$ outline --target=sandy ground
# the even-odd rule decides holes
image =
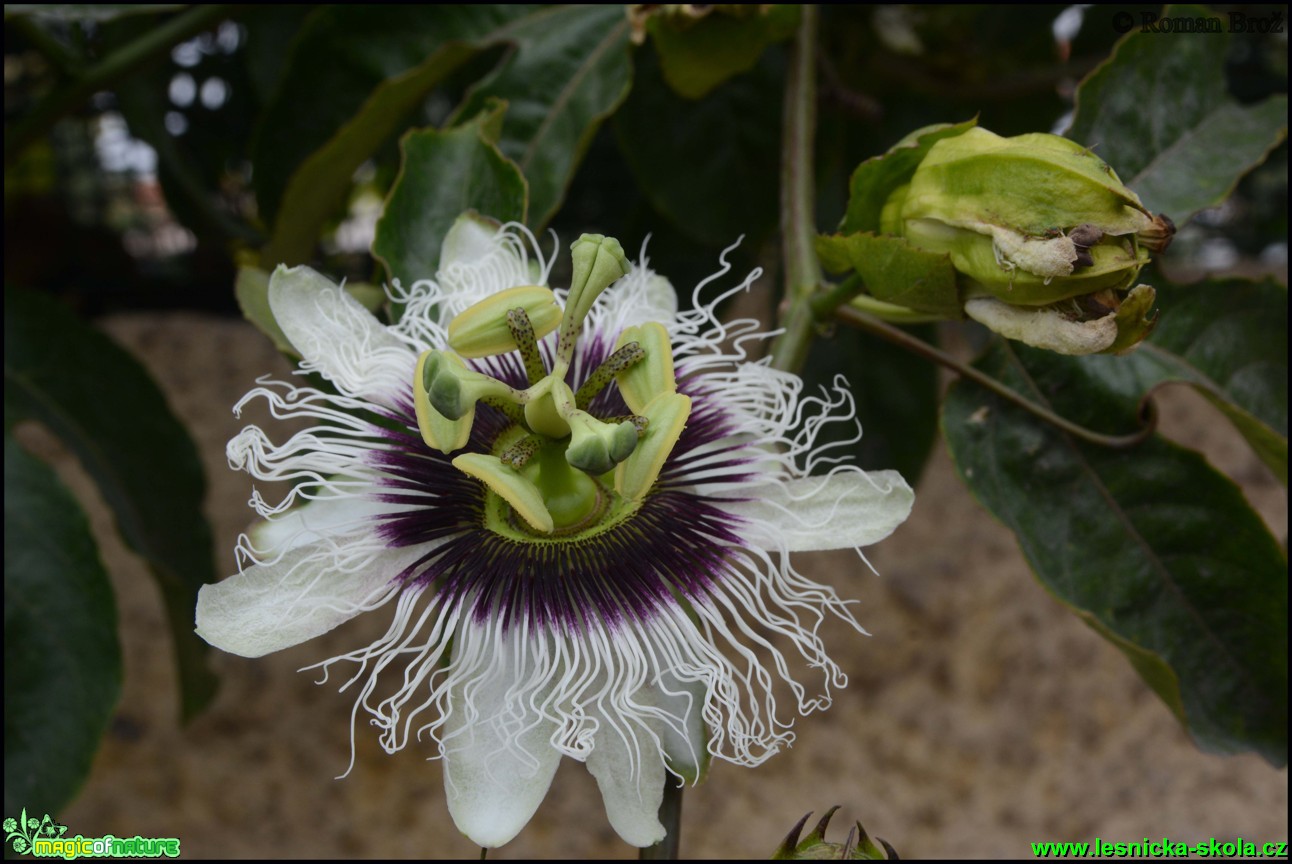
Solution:
[[[862,601],[857,614],[873,635],[862,638],[841,625],[827,634],[827,645],[852,680],[829,712],[799,719],[795,746],[756,770],[718,764],[706,782],[686,795],[682,836],[684,857],[767,857],[800,815],[838,804],[837,840],[857,818],[906,857],[1029,857],[1032,840],[1244,839],[1285,841],[1288,836],[1288,775],[1253,756],[1221,757],[1200,753],[1115,649],[1066,612],[1036,584],[1012,540],[968,495],[940,444],[918,492],[914,515],[893,537],[868,552],[878,577],[847,553],[802,556],[801,570]],[[352,698],[296,669],[368,642],[385,629],[385,615],[372,614],[308,645],[255,661],[217,653],[212,661],[224,684],[212,708],[185,728],[177,720],[175,683],[160,600],[139,561],[117,542],[102,502],[91,500],[93,517],[119,595],[126,671],[123,698],[84,790],[61,816],[70,833],[180,837],[185,857],[469,857],[478,851],[455,830],[445,807],[441,769],[425,743],[387,757],[365,724],[356,729],[357,762],[348,779],[333,780],[348,764]],[[224,444],[243,425],[228,409],[259,375],[287,371],[266,340],[240,322],[189,315],[136,315],[108,320],[104,327],[148,366],[200,446],[211,486],[207,502],[222,573],[233,573],[233,539],[249,523],[249,479],[225,466]],[[534,821],[494,858],[635,858],[607,826],[594,781],[580,764],[566,760]],[[1208,406],[1187,393],[1172,393],[1164,404],[1165,428],[1205,447],[1209,457],[1238,478],[1282,538],[1288,528],[1285,494]],[[26,441],[55,460],[83,500],[94,499],[93,489],[58,445],[27,434]]]

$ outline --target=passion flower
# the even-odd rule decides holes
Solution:
[[[228,443],[229,463],[258,479],[296,482],[282,502],[251,501],[264,522],[239,542],[241,572],[199,594],[196,631],[217,648],[254,657],[304,642],[366,612],[393,602],[394,619],[385,637],[319,666],[353,665],[358,701],[391,753],[415,738],[430,739],[443,759],[448,807],[458,827],[481,846],[500,846],[518,833],[538,808],[563,755],[585,762],[599,784],[611,825],[628,843],[646,847],[665,836],[657,814],[666,780],[696,782],[710,757],[755,766],[793,739],[773,692],[777,678],[786,682],[799,713],[823,709],[846,679],[816,634],[823,616],[832,614],[859,628],[845,600],[794,570],[788,552],[869,545],[888,535],[911,510],[912,491],[897,473],[842,466],[808,476],[833,462],[815,450],[817,431],[827,422],[854,422],[847,392],[805,396],[799,379],[746,356],[757,323],[719,324],[712,303],[680,314],[668,280],[626,259],[614,240],[587,235],[574,245],[574,282],[568,291],[548,288],[549,266],[525,230],[462,217],[446,238],[437,277],[390,292],[405,310],[397,325],[384,325],[328,279],[307,268],[279,268],[270,281],[269,301],[276,320],[302,357],[301,371],[321,374],[337,391],[264,381],[238,404],[264,399],[275,416],[314,424],[277,445],[253,425]],[[798,681],[805,668],[822,676],[815,688]]]

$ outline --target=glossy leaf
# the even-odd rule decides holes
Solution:
[[[686,10],[693,7],[654,7],[657,11],[647,19],[646,29],[658,54],[665,80],[674,91],[688,99],[700,99],[732,76],[751,70],[767,45],[787,39],[793,33],[798,21],[797,6],[782,4],[768,7],[755,5],[745,6],[708,7],[703,17],[695,18],[685,11],[672,14],[659,10],[676,9]]]
[[[1119,42],[1112,56],[1083,82],[1077,92],[1075,117],[1066,137],[1094,147],[1152,212],[1163,212],[1181,224],[1201,209],[1222,203],[1241,177],[1261,162],[1287,135],[1287,96],[1274,96],[1257,105],[1241,106],[1226,93],[1225,63],[1231,36],[1224,32],[1167,34],[1135,30]],[[1204,6],[1168,6],[1163,16],[1199,18],[1211,15]],[[1215,19],[1220,31],[1225,29],[1222,21]]]
[[[4,813],[17,814],[22,807],[35,814],[55,813],[70,800],[84,780],[121,691],[122,667],[114,597],[86,518],[79,505],[50,468],[29,455],[6,432],[4,446],[4,595],[4,670],[5,674]]]
[[[385,266],[389,278],[409,284],[419,279],[433,277],[438,268],[442,240],[459,214],[471,209],[504,222],[525,220],[527,199],[527,182],[517,166],[500,152],[495,142],[507,106],[494,103],[467,124],[446,131],[428,130],[407,133],[401,141],[402,165],[376,229],[371,253]]]
[[[696,241],[722,247],[744,234],[756,244],[777,225],[777,178],[779,174],[779,140],[782,75],[782,59],[768,50],[753,71],[734,78],[699,102],[678,97],[664,84],[657,60],[648,51],[636,53],[636,82],[625,104],[615,115],[613,128],[640,191],[655,210]]]
[[[1185,724],[1202,748],[1220,753],[1255,750],[1276,766],[1287,759],[1287,563],[1283,551],[1233,483],[1212,469],[1201,455],[1156,437],[1131,450],[1114,450],[1080,442],[973,385],[961,382],[951,388],[943,410],[943,431],[963,480],[986,507],[1013,532],[1040,582],[1119,648]],[[1068,358],[996,341],[978,366],[1017,391],[1075,421],[1107,432],[1133,429],[1136,405],[1085,374],[1091,358]]]
[[[492,99],[504,99],[510,107],[497,145],[523,172],[529,184],[530,227],[540,230],[559,208],[573,175],[600,124],[621,104],[628,92],[632,75],[628,47],[628,22],[622,6],[576,5],[538,8],[506,28],[506,38],[517,47],[500,66],[474,86],[454,117],[473,117]]]
[[[525,6],[475,5],[335,6],[321,8],[312,13],[290,48],[291,55],[273,100],[266,109],[255,147],[255,183],[262,214],[274,225],[271,240],[261,257],[266,267],[301,263],[308,258],[321,228],[343,202],[355,170],[405,122],[409,114],[435,85],[482,47],[507,40],[506,26],[533,11]]]
[[[1184,382],[1194,387],[1226,415],[1271,470],[1287,486],[1288,305],[1286,288],[1272,280],[1261,282],[1233,279],[1211,280],[1187,286],[1176,286],[1156,280],[1161,317],[1150,339],[1129,356],[1090,358],[1087,374],[1097,377],[1103,387],[1123,393],[1128,400],[1141,398],[1155,387],[1168,382]]]
[[[125,542],[146,560],[163,594],[173,635],[180,675],[183,716],[195,715],[213,696],[216,681],[205,665],[206,647],[192,632],[197,588],[214,580],[211,534],[200,509],[206,484],[194,444],[145,370],[126,352],[50,298],[13,287],[5,291],[5,427],[25,418],[41,422],[75,452],[112,510]]]

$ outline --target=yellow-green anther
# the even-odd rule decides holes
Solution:
[[[660,394],[676,392],[675,373],[669,336],[664,326],[655,321],[627,328],[620,334],[617,345],[638,342],[645,354],[645,360],[623,370],[616,375],[619,388],[630,410],[639,414],[645,406]]]
[[[421,382],[433,407],[448,420],[458,420],[474,410],[475,403],[486,397],[498,397],[518,402],[524,399],[523,395],[504,383],[484,374],[468,368],[459,356],[443,351],[431,350],[422,364]]]
[[[582,411],[575,410],[568,415],[567,420],[571,429],[571,439],[565,451],[566,461],[572,466],[591,475],[598,476],[611,470],[632,454],[638,443],[637,428],[630,422],[612,424],[601,421]]]
[[[536,333],[526,310],[521,306],[507,312],[507,324],[522,360],[530,386],[537,384],[547,373],[537,343]]]
[[[570,289],[562,319],[557,351],[558,360],[567,361],[573,356],[574,345],[585,317],[599,295],[613,283],[628,273],[630,265],[618,240],[600,235],[584,234],[571,245],[573,271]]]
[[[508,503],[517,514],[527,522],[532,529],[545,534],[551,534],[556,526],[537,486],[520,473],[507,466],[496,456],[477,453],[468,453],[456,457],[451,464],[460,471],[483,482],[489,489]]]
[[[661,394],[651,401],[640,413],[648,419],[649,425],[631,455],[618,466],[615,475],[615,488],[619,495],[628,500],[640,500],[653,486],[668,457],[684,429],[692,407],[691,399],[684,394],[670,392]]]
[[[490,295],[457,315],[449,322],[448,339],[450,347],[462,356],[474,359],[513,351],[520,347],[514,337],[508,321],[508,313],[517,307],[524,310],[531,324],[535,341],[556,329],[562,318],[562,312],[550,289],[540,286],[520,286]]]
[[[551,438],[562,438],[570,434],[569,424],[563,417],[574,409],[574,394],[569,385],[554,375],[549,375],[529,390],[529,401],[525,403],[524,410],[525,422],[532,431]]]
[[[528,462],[543,444],[542,439],[534,435],[527,435],[503,451],[500,457],[502,463],[515,470],[519,470]]]
[[[414,406],[419,429],[426,444],[432,448],[446,454],[453,452],[465,446],[468,441],[474,417],[474,406],[465,414],[457,420],[450,420],[432,406],[425,385],[424,368],[427,358],[432,352],[427,350],[419,358],[414,376]]]
[[[643,359],[646,353],[637,342],[630,342],[619,347],[585,380],[576,393],[576,406],[581,409],[586,408],[595,396],[603,390],[615,377]]]

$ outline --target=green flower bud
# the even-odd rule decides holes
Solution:
[[[936,141],[907,184],[894,191],[882,208],[881,231],[906,238],[914,245],[927,251],[949,254],[969,297],[988,295],[1014,305],[1038,306],[1107,289],[1129,289],[1149,254],[1135,236],[1154,229],[1154,220],[1135,194],[1121,183],[1112,170],[1089,150],[1058,136],[1037,133],[1005,139],[981,128],[970,128],[960,135]]]
[[[1009,337],[1067,353],[1128,350],[1148,333],[1151,322],[1142,303],[1152,293],[1139,292],[1133,312],[1117,314],[1152,253],[1164,251],[1175,229],[1169,218],[1153,215],[1107,164],[1085,147],[1056,135],[1036,133],[1004,138],[970,123],[926,128],[907,137],[885,155],[862,164],[852,179],[852,198],[840,235],[820,238],[817,248],[827,269],[856,269],[871,298],[937,317],[962,311]],[[879,256],[889,262],[882,270],[863,263]],[[912,272],[928,276],[913,282]]]
[[[882,849],[873,842],[860,822],[855,823],[855,827],[842,843],[825,841],[825,833],[834,814],[840,808],[836,805],[826,812],[807,836],[800,839],[801,832],[812,813],[808,813],[795,825],[772,856],[772,860],[895,860],[899,857],[891,845],[881,839]]]

